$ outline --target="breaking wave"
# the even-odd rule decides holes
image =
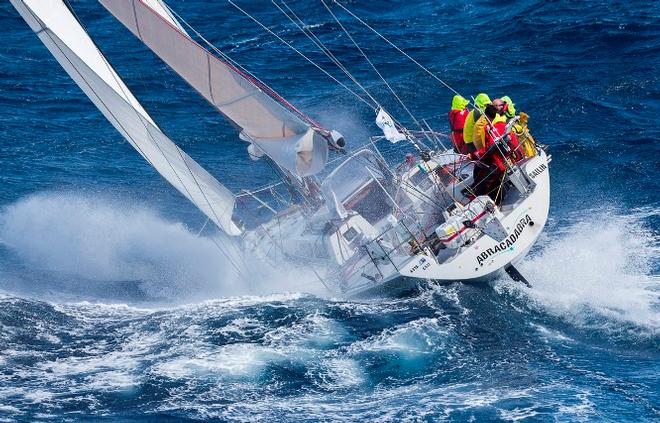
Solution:
[[[495,286],[500,289],[514,289],[532,300],[532,305],[581,327],[601,327],[617,330],[627,323],[649,334],[657,334],[660,329],[660,279],[658,275],[660,236],[648,227],[648,221],[658,214],[653,209],[636,210],[624,215],[618,210],[585,210],[568,218],[566,223],[555,221],[551,232],[539,240],[539,248],[518,267],[533,284],[533,290],[521,289],[507,281]]]
[[[93,198],[70,193],[40,193],[23,199],[6,207],[0,215],[0,241],[34,271],[46,272],[45,278],[67,278],[69,284],[76,280],[81,284],[89,284],[100,289],[106,282],[137,282],[140,290],[147,298],[169,300],[183,299],[189,301],[224,296],[285,291],[294,288],[305,291],[314,291],[314,285],[300,282],[309,280],[304,277],[290,278],[288,272],[268,268],[267,282],[256,280],[244,283],[237,277],[237,273],[210,237],[198,236],[182,223],[169,221],[147,207],[107,198]]]

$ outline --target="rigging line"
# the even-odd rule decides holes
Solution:
[[[354,83],[372,100],[377,107],[381,107],[379,103],[371,94],[351,73],[347,68],[332,52],[329,48],[325,46],[321,40],[314,33],[310,28],[306,28],[307,26],[284,0],[281,0],[281,2],[291,14],[291,16],[283,10],[275,0],[270,1],[309,39],[343,72]]]
[[[391,86],[376,67],[356,41],[350,34],[335,14],[329,7],[324,0],[320,1],[332,16],[335,21],[351,41],[368,63],[378,76],[384,83],[389,90],[413,120],[423,131],[424,129],[406,105],[402,100],[396,93]]]
[[[291,14],[300,24],[296,23],[293,18],[278,5],[275,0],[270,1],[305,35],[342,71],[372,100],[379,109],[383,109],[382,105],[378,101],[350,72],[332,52],[329,48],[326,47],[323,43],[314,33],[311,29],[305,29],[306,24],[298,16],[284,0],[281,0],[282,4],[288,9]],[[375,68],[374,68],[384,82],[407,111],[406,106],[401,101],[388,84]],[[404,126],[393,117],[390,116],[395,123],[406,132],[408,132]],[[408,139],[415,147],[419,148],[414,141]],[[412,114],[411,115],[414,121],[419,125]],[[425,145],[418,140],[423,147],[427,149]],[[327,7],[324,2],[324,6]],[[338,22],[340,26],[342,25]]]
[[[417,166],[423,164],[427,170],[426,172],[420,168],[419,172],[424,172],[432,176],[432,179],[436,186],[440,186],[448,195],[454,202],[460,203],[456,197],[450,192],[448,187],[441,181],[439,177],[435,172],[438,168],[442,168],[438,163],[435,169],[431,170],[429,165],[423,161],[415,164]],[[420,191],[407,180],[404,181],[403,178],[399,178],[400,184],[408,184],[412,188],[429,199],[432,203],[440,207],[440,205],[432,200],[425,194]],[[394,174],[391,170],[390,172],[394,177]],[[381,158],[382,160],[382,156],[377,149]]]
[[[301,181],[297,180],[293,174],[282,167],[276,162],[268,156],[266,155],[265,161],[272,171],[288,189],[291,196],[291,203],[295,202],[293,192],[296,192],[302,200],[299,204],[308,208],[313,208],[313,205],[310,201],[305,191],[305,187]],[[259,142],[250,137],[251,142],[259,146]]]
[[[370,143],[373,147],[373,149],[378,156],[379,156],[383,166],[388,170],[390,178],[391,177],[395,177],[395,172],[390,169],[390,167],[384,157],[380,150],[377,148],[372,138],[370,136],[369,141]]]
[[[195,206],[199,207],[193,199],[192,195],[174,167],[163,151],[159,143],[155,140],[143,118],[139,111],[126,100],[133,109],[140,122],[143,126],[153,145],[155,145],[177,178]],[[124,131],[128,135],[128,133],[120,122],[101,98],[95,91],[86,79],[76,68],[65,53],[53,39],[49,31],[44,31],[48,36],[79,75],[84,82],[88,85],[90,89]],[[129,98],[121,82],[107,59],[102,53],[97,44],[92,39],[92,42],[110,73],[125,97]],[[128,136],[129,141],[147,161],[153,167],[152,163],[144,154],[132,137]],[[84,29],[82,23],[67,0],[66,5],[69,10],[80,26]],[[218,247],[223,254],[227,257],[233,267],[241,274],[241,270],[233,261],[227,252]],[[202,195],[206,198],[205,194],[193,176]],[[208,203],[214,215],[218,218],[213,207]],[[191,171],[186,161],[181,157],[190,173]],[[177,145],[173,143],[179,152],[181,155],[181,150]],[[34,18],[38,20],[34,14],[30,11]],[[157,129],[164,133],[161,129],[156,126]]]
[[[402,188],[405,190],[406,187],[415,192],[415,193],[408,191],[409,194],[422,201],[428,204],[431,204],[439,208],[442,208],[442,204],[435,201],[435,199],[431,197],[414,185],[408,180],[401,180],[398,188]]]
[[[279,202],[280,205],[289,206],[289,202],[280,194],[274,189],[272,187],[269,191],[273,199],[277,202]]]
[[[423,163],[427,169],[426,173],[431,174],[432,179],[436,186],[440,186],[454,202],[462,204],[450,190],[448,186],[443,183],[440,177],[436,172],[437,170],[441,170],[442,166],[436,163],[436,167],[432,171],[429,166],[425,161]],[[424,171],[421,168],[420,171]],[[455,184],[453,188],[455,190]]]
[[[283,182],[278,182],[252,190],[244,190],[235,196],[237,197],[252,196],[252,195],[260,192],[269,190],[279,185],[283,184]]]
[[[202,232],[205,228],[210,220],[211,219],[207,217],[204,223],[200,229],[197,234],[197,238],[198,237],[200,236]]]
[[[376,141],[372,140],[373,137],[369,137],[369,141],[359,146],[355,147],[353,151],[357,152],[363,149],[367,149],[371,150],[370,145],[376,150],[376,152],[387,166],[389,165],[378,148],[375,144],[375,142],[382,140],[386,137],[382,136]],[[409,144],[401,143],[391,143],[390,148],[397,149],[401,149],[407,146]],[[327,164],[328,165],[340,160],[345,160],[347,156],[338,156],[328,161]],[[354,154],[349,155],[352,157]],[[390,173],[394,173],[391,170]]]
[[[331,0],[336,4],[357,20],[362,24],[373,32],[377,35],[387,43],[414,63],[432,77],[439,82],[448,89],[457,95],[462,95],[447,83],[441,79],[431,71],[407,53],[400,48],[379,32],[346,7],[340,3],[336,0]]]
[[[429,131],[436,143],[440,145],[445,151],[449,150],[439,138],[433,130],[426,120],[427,119],[421,119],[421,121]]]
[[[327,76],[345,89],[362,102],[371,108],[373,108],[372,104],[328,72],[299,50],[254,17],[231,0],[227,0],[229,4],[230,4],[253,21],[263,29],[275,37],[311,64],[321,71]]]
[[[325,0],[321,0],[322,3],[343,31],[348,37],[361,54],[376,73],[399,103],[412,119],[415,124],[419,127],[426,138],[432,143],[434,142],[424,133],[424,128],[415,117],[407,106],[379,71],[363,50],[332,11],[326,3]],[[414,137],[407,128],[390,116],[402,129],[408,141],[412,143],[421,153],[422,149],[417,145],[419,144],[426,150],[430,150],[421,140]]]

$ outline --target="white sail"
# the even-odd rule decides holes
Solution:
[[[164,0],[144,0],[146,4],[150,7],[156,12],[163,18],[173,25],[177,27],[178,30],[187,35],[187,33],[183,27],[173,15],[163,1]]]
[[[125,85],[62,0],[10,0],[13,5],[71,77],[112,124],[160,174],[223,230],[231,235],[239,235],[241,231],[232,220],[235,198],[232,193],[179,148],[161,131]]]
[[[328,141],[319,142],[329,135],[323,132],[310,120],[265,85],[232,64],[220,59],[201,46],[181,30],[178,22],[172,23],[168,11],[162,12],[152,7],[151,0],[98,0],[107,9],[137,37],[242,131],[242,137],[257,145],[279,164],[299,176],[313,175],[324,168],[328,154]],[[315,138],[317,142],[303,142]],[[294,138],[300,141],[290,142]]]

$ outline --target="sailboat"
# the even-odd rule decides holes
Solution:
[[[233,193],[171,140],[137,100],[81,24],[68,2],[60,0],[10,0],[15,8],[74,81],[115,128],[153,168],[207,217],[223,233],[219,247],[241,275],[248,278],[254,263],[285,263],[314,271],[316,278],[335,294],[350,297],[397,293],[410,289],[422,281],[463,282],[492,279],[505,272],[524,281],[514,267],[534,245],[547,220],[549,208],[549,156],[541,146],[533,145],[531,154],[516,162],[508,162],[502,186],[507,188],[500,202],[472,192],[475,162],[442,145],[443,134],[422,125],[418,131],[408,130],[378,105],[376,121],[384,133],[370,138],[363,148],[349,149],[341,132],[326,127],[307,116],[239,64],[201,37],[161,0],[98,0],[110,13],[169,66],[234,126],[250,157],[270,164],[279,181],[257,190]],[[403,163],[389,164],[377,145],[385,140],[408,142],[416,153],[408,155]],[[238,203],[253,203],[256,219],[248,219]],[[230,1],[228,2],[257,22],[255,18]]]

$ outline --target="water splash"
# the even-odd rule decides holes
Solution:
[[[533,290],[519,290],[530,297],[535,305],[552,314],[568,320],[579,326],[615,328],[630,324],[652,334],[660,331],[660,280],[656,273],[660,236],[647,228],[645,221],[658,213],[651,210],[639,210],[626,214],[611,210],[587,210],[572,218],[569,223],[540,240],[541,250],[519,265],[521,270],[533,284]],[[507,289],[514,286],[507,282],[496,285],[497,289]]]
[[[127,202],[102,198],[92,198],[70,193],[41,193],[20,200],[6,207],[0,215],[0,241],[32,269],[46,272],[46,277],[79,279],[81,283],[96,284],[99,293],[104,282],[138,281],[140,290],[149,298],[172,300],[197,300],[221,296],[279,292],[292,288],[308,292],[317,287],[313,284],[302,284],[312,278],[290,277],[290,271],[273,271],[261,281],[242,282],[225,257],[210,238],[196,235],[181,223],[166,220],[150,209]]]

